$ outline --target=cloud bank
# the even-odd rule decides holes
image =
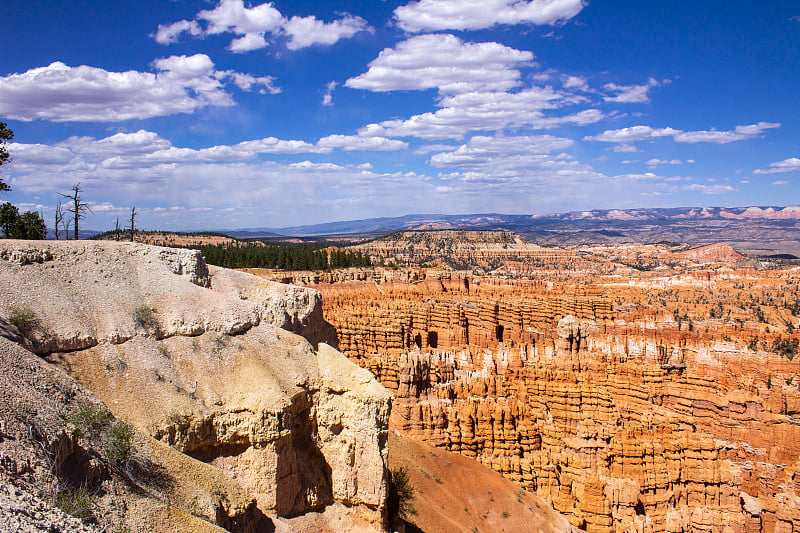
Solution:
[[[273,84],[274,77],[259,77],[228,70],[217,70],[209,57],[203,53],[190,56],[173,56],[155,60],[152,64],[155,73],[137,71],[113,72],[85,65],[74,67],[58,62],[21,73],[0,77],[0,116],[25,121],[40,119],[57,122],[114,122],[193,112],[205,106],[233,106],[234,102],[226,85],[232,84],[243,90],[275,94],[281,90]]]

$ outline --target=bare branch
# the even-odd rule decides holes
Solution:
[[[59,240],[60,236],[59,228],[64,222],[64,212],[63,207],[61,201],[59,201],[56,208],[55,213],[55,222],[54,226],[55,236],[55,240]],[[68,235],[65,236],[68,238]]]
[[[59,193],[60,196],[70,199],[72,202],[72,206],[66,210],[74,215],[74,239],[79,239],[79,220],[86,217],[85,213],[87,212],[93,215],[94,214],[88,203],[82,201],[80,194],[82,190],[80,184],[80,182],[72,187],[73,194],[67,194]]]
[[[131,211],[130,226],[130,238],[131,242],[135,242],[135,222],[136,210],[135,206],[133,206]]]

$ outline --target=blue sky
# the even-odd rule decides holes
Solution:
[[[11,162],[0,170],[14,189],[3,199],[43,213],[49,225],[58,195],[80,182],[95,212],[82,227],[108,230],[136,205],[140,226],[150,229],[201,229],[285,226],[412,213],[501,213],[538,214],[588,209],[684,206],[790,205],[800,203],[800,4],[794,1],[645,2],[557,0],[280,1],[204,0],[78,1],[13,0],[5,4],[0,26],[5,43],[0,66],[0,116],[16,133]]]

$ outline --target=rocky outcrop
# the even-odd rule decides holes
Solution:
[[[131,339],[144,328],[151,327],[154,337],[195,336],[210,332],[228,335],[238,334],[264,323],[304,335],[312,343],[324,342],[335,343],[334,330],[323,320],[320,294],[316,291],[267,282],[235,271],[206,266],[199,252],[115,242],[43,243],[20,241],[2,241],[0,245],[0,265],[4,266],[0,282],[0,291],[7,295],[4,311],[28,309],[35,314],[38,327],[30,332],[36,351],[41,354],[79,350],[105,343],[118,344]]]
[[[107,409],[96,397],[64,373],[13,342],[0,337],[0,502],[0,529],[5,531],[72,531],[128,529],[132,531],[172,530],[201,531],[246,531],[271,526],[271,521],[257,510],[255,499],[219,470],[190,458],[140,432],[132,434],[130,454],[122,460],[109,460],[108,447],[116,442],[109,430],[116,423]],[[57,506],[79,515],[88,525],[65,515]]]
[[[73,533],[92,533],[101,531],[99,528],[84,524],[80,520],[65,513],[59,509],[55,508],[24,490],[11,484],[0,484],[0,530],[21,533],[48,533],[54,531],[61,531]]]
[[[278,283],[265,283],[254,276],[242,272],[210,266],[209,270],[213,281],[213,290],[218,293],[229,295],[233,298],[250,302],[254,305],[258,320],[300,335],[315,346],[322,342],[335,346],[337,342],[335,328],[324,320],[321,294],[317,290]]]
[[[7,317],[29,316],[26,335],[39,355],[61,367],[105,403],[116,416],[130,421],[138,428],[187,455],[226,472],[256,500],[258,511],[289,518],[337,504],[379,530],[383,519],[386,484],[386,435],[391,397],[373,378],[326,344],[332,330],[322,319],[319,292],[272,283],[246,274],[207,267],[198,253],[116,242],[50,242],[0,241],[0,292],[7,296],[0,304],[0,315]],[[318,352],[303,336],[319,345]]]

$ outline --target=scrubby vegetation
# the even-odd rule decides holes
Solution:
[[[134,320],[137,325],[146,329],[157,327],[156,315],[156,310],[149,306],[141,306],[134,310]]]
[[[78,446],[89,451],[90,455],[97,453],[90,450],[102,450],[102,454],[96,455],[106,473],[114,471],[131,481],[131,477],[127,472],[133,452],[134,427],[126,421],[118,420],[100,404],[84,401],[75,406],[64,418],[66,422],[74,426],[73,437]],[[93,515],[94,501],[100,489],[97,481],[80,476],[76,480],[74,471],[72,475],[59,466],[51,465],[52,470],[57,479],[54,484],[54,491],[50,497],[53,505],[67,513],[88,523],[96,523],[97,517]]]
[[[388,488],[387,505],[390,516],[398,516],[402,518],[406,518],[416,513],[414,502],[415,498],[415,492],[411,484],[407,471],[402,467],[389,471],[389,479]]]
[[[24,335],[28,335],[40,327],[40,322],[38,317],[33,311],[28,308],[12,308],[9,312],[7,319],[13,325]]]
[[[87,402],[80,405],[67,417],[67,421],[76,427],[80,435],[93,436],[99,435],[102,430],[108,425],[112,417],[112,415],[103,409],[101,406]]]
[[[91,440],[101,438],[107,460],[113,466],[120,466],[130,457],[135,431],[133,425],[123,420],[115,420],[113,416],[99,405],[86,402],[81,404],[68,415],[67,421],[75,426],[78,436],[82,436]]]
[[[68,488],[55,494],[53,498],[53,504],[66,513],[83,521],[87,521],[91,518],[92,504],[92,494],[84,487],[73,488],[68,486]]]
[[[122,465],[130,456],[135,430],[133,426],[129,423],[118,419],[114,424],[109,427],[106,436],[105,451],[108,461],[113,465]]]
[[[798,349],[800,345],[800,341],[796,338],[787,338],[779,337],[774,340],[772,347],[772,351],[785,358],[791,360],[798,354]]]

